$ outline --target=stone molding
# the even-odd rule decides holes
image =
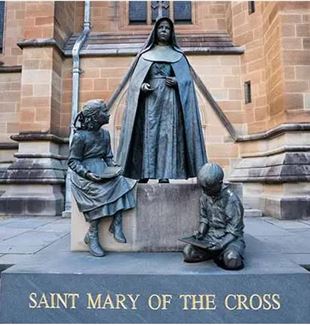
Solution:
[[[10,138],[15,141],[19,142],[34,141],[50,141],[57,144],[68,144],[70,139],[66,138],[60,137],[56,135],[48,133],[36,132],[22,132],[16,135],[12,135]]]
[[[60,160],[67,160],[68,158],[67,156],[52,154],[47,154],[29,153],[25,154],[21,153],[18,153],[14,154],[14,157],[19,158],[50,158]]]
[[[18,149],[18,144],[14,143],[7,142],[4,142],[0,143],[0,150],[9,150]]]
[[[21,65],[9,66],[0,65],[0,73],[21,73],[22,69],[22,66]]]
[[[17,42],[17,45],[22,49],[26,48],[45,47],[53,47],[58,51],[61,56],[64,56],[65,54],[61,45],[58,41],[53,38],[37,38],[35,39],[25,39]]]
[[[242,142],[260,140],[267,139],[272,137],[277,136],[286,132],[306,131],[310,131],[310,123],[293,123],[289,124],[282,124],[276,127],[264,132],[247,135],[241,136],[236,137],[236,142]]]
[[[91,40],[83,46],[80,55],[84,57],[103,56],[109,56],[113,55],[120,56],[135,56],[139,51],[147,38],[147,34],[138,36],[118,34],[108,35],[102,35],[103,38],[108,37],[108,40],[100,42],[100,35],[94,34],[90,36]],[[179,37],[182,49],[185,54],[198,55],[240,55],[244,53],[244,48],[234,45],[228,36],[224,35],[207,35],[183,35]],[[68,57],[72,57],[72,50],[74,42],[79,34],[75,34],[69,38],[63,47],[58,41],[53,38],[47,38],[25,39],[22,40],[16,43],[21,49],[35,47],[53,47],[63,56]],[[119,44],[115,43],[116,40],[124,43]]]
[[[257,183],[275,183],[279,184],[287,182],[306,182],[310,181],[310,152],[287,152],[280,154],[273,155],[266,157],[259,157],[243,158],[233,171],[229,179],[230,182]]]
[[[242,154],[241,155],[242,158],[264,157],[289,152],[310,152],[310,146],[300,145],[302,146],[296,145],[286,145],[278,148],[263,152],[256,153]]]

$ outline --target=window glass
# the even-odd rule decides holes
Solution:
[[[147,20],[147,1],[129,1],[129,22],[132,24],[146,24]]]
[[[173,2],[174,8],[174,19],[175,23],[191,23],[191,14],[192,10],[191,5],[191,1],[175,1]]]

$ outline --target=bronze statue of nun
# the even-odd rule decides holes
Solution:
[[[201,124],[199,110],[189,63],[184,54],[177,44],[174,29],[173,22],[168,18],[164,17],[157,20],[145,46],[140,52],[135,62],[129,84],[127,99],[123,120],[117,159],[120,164],[124,169],[124,176],[145,182],[149,179],[159,179],[159,182],[169,182],[169,179],[185,179],[196,176],[201,166],[207,162],[204,140]]]
[[[122,211],[135,207],[135,195],[133,190],[137,181],[126,178],[122,176],[122,170],[113,160],[109,132],[101,127],[109,122],[110,115],[105,103],[101,100],[91,100],[84,105],[83,109],[77,116],[74,123],[75,131],[70,147],[68,165],[73,172],[71,176],[71,183],[72,193],[77,203],[79,210],[84,213],[85,220],[91,224],[84,240],[88,246],[90,253],[95,256],[105,256],[104,251],[100,244],[98,234],[98,225],[102,218],[112,217],[112,222],[109,231],[114,234],[115,240],[122,243],[126,242],[122,227]]]

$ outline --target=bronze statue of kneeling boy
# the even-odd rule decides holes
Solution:
[[[77,116],[74,123],[75,131],[71,142],[68,163],[69,167],[73,171],[71,175],[71,185],[72,193],[77,203],[79,209],[84,215],[86,221],[90,223],[89,229],[83,241],[88,245],[89,251],[93,256],[105,256],[104,251],[99,242],[98,229],[99,223],[103,218],[112,217],[112,222],[109,230],[114,236],[115,240],[121,243],[125,243],[126,239],[122,229],[122,212],[135,207],[136,200],[133,190],[137,181],[122,176],[122,168],[113,161],[113,156],[111,148],[110,136],[109,132],[101,127],[105,124],[108,124],[110,115],[106,105],[103,100],[90,100],[84,105],[83,109]]]
[[[184,248],[183,253],[185,262],[192,263],[213,259],[217,265],[225,269],[232,270],[238,270],[244,268],[243,259],[243,255],[245,244],[243,237],[243,228],[244,230],[243,215],[244,211],[242,203],[236,194],[227,186],[223,184],[224,173],[221,167],[214,163],[206,163],[200,170],[198,174],[198,181],[204,191],[200,199],[200,221],[199,228],[192,237],[180,239],[182,241],[188,243]]]

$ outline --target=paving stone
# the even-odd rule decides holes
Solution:
[[[299,234],[304,235],[309,235],[310,238],[310,228],[296,228],[298,229],[293,228],[291,229],[287,229],[287,230],[290,235],[294,235],[294,233],[297,237]]]
[[[277,253],[278,251],[274,248],[270,247],[267,243],[265,243],[258,238],[253,236],[246,233],[244,238],[246,243],[245,254],[246,255],[249,253],[257,255],[257,254],[264,253],[269,253],[267,254],[273,253]]]
[[[28,228],[12,228],[5,226],[4,227],[1,223],[0,226],[0,237],[1,241],[6,240],[15,236],[21,234],[30,230],[32,229]]]
[[[57,222],[52,222],[36,228],[37,231],[51,232],[64,233],[69,233],[70,231],[70,222],[63,222],[55,221]]]
[[[40,250],[62,237],[62,235],[57,233],[51,232],[41,232],[29,231],[10,239],[0,242],[0,253],[34,253]]]
[[[254,236],[264,235],[269,236],[275,236],[279,235],[283,236],[288,235],[287,231],[280,228],[276,225],[273,225],[265,221],[258,219],[245,219],[244,224],[245,222],[245,232]]]
[[[284,229],[302,229],[309,228],[309,226],[305,223],[304,223],[300,220],[301,221],[296,221],[280,220],[272,218],[264,218],[267,222],[277,226]]]
[[[307,236],[303,236],[299,233],[298,236],[294,235],[284,236],[259,236],[258,239],[271,248],[278,251],[278,252],[283,253],[290,254],[288,253],[297,254],[306,254],[310,253],[310,244],[309,237]]]
[[[310,266],[310,253],[306,254],[287,254],[287,258],[296,263],[299,265],[305,265]]]
[[[59,239],[52,243],[48,246],[44,248],[40,251],[40,254],[45,254],[47,255],[51,253],[68,252],[70,252],[70,234],[67,235]]]
[[[0,264],[7,265],[14,265],[18,263],[20,263],[34,256],[32,255],[34,254],[5,254],[0,257]]]
[[[12,228],[35,228],[49,223],[53,221],[53,219],[49,218],[45,217],[47,218],[12,218],[8,221],[5,224],[5,226]]]

